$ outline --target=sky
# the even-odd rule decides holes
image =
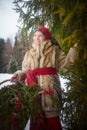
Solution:
[[[14,40],[15,34],[17,33],[18,27],[17,28],[19,15],[20,14],[16,13],[16,11],[12,9],[15,8],[14,4],[12,2],[15,0],[0,0],[0,38],[4,38],[6,40],[8,38],[10,38],[13,42]]]

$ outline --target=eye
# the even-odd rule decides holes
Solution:
[[[43,37],[43,35],[39,35],[39,37]]]

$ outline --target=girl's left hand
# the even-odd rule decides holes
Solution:
[[[78,43],[75,43],[74,46],[76,49],[78,47]]]

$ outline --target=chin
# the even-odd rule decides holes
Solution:
[[[42,43],[38,42],[35,44],[39,45]]]

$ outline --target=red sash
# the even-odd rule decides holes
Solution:
[[[37,84],[37,75],[44,75],[57,74],[57,70],[55,68],[49,67],[43,67],[45,68],[41,68],[33,70],[28,70],[26,74],[26,78],[25,78],[27,85],[36,84]]]

